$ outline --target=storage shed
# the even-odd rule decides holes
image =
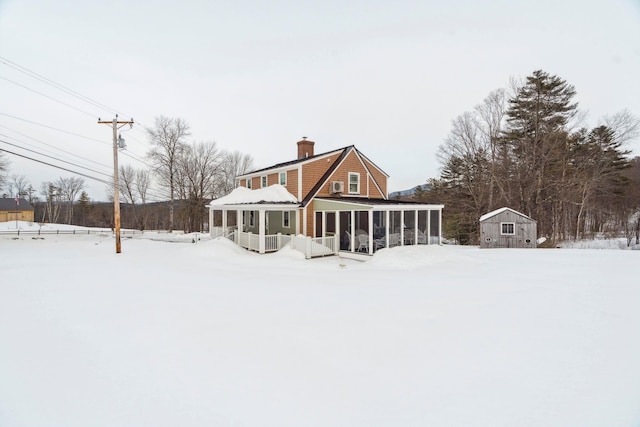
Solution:
[[[485,214],[480,219],[480,248],[536,248],[537,230],[537,222],[531,218],[510,208],[504,207]]]

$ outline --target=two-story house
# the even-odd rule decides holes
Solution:
[[[333,253],[340,251],[370,255],[380,248],[402,245],[441,243],[441,217],[443,206],[388,200],[388,174],[353,145],[318,154],[314,152],[314,142],[304,138],[297,142],[297,159],[250,172],[237,177],[237,188],[229,195],[213,201],[210,206],[210,228],[212,236],[233,234],[234,240],[244,247],[261,252],[275,251],[291,239],[283,236],[302,235],[312,239],[310,245],[325,246]]]

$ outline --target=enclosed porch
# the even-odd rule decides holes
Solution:
[[[314,238],[300,235],[296,205],[263,205],[211,207],[210,211],[211,237],[226,237],[245,249],[261,253],[276,252],[287,245],[304,254],[308,258],[337,254],[339,249],[339,243],[337,237],[330,236]]]
[[[372,254],[380,249],[398,246],[442,244],[442,210],[445,205],[438,205],[370,199],[354,200],[316,199],[314,203],[315,217],[315,237],[323,237],[338,236],[340,243],[340,251],[344,253],[361,254]]]

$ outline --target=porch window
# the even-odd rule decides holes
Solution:
[[[348,177],[349,175],[349,194],[359,194],[360,192],[359,188],[360,180],[360,175],[359,173],[349,172]]]
[[[514,235],[515,233],[515,223],[511,222],[505,222],[501,223],[501,234],[504,235]]]
[[[253,211],[249,211],[249,225],[250,227],[254,227],[255,225],[255,212]]]
[[[251,182],[251,178],[247,178],[246,181],[246,188],[251,189],[252,187]]]
[[[266,188],[267,186],[267,176],[261,176],[261,188]]]
[[[279,184],[283,186],[286,186],[287,184],[287,173],[285,172],[280,172],[279,175]]]
[[[282,220],[283,220],[282,224],[283,228],[289,228],[290,226],[290,212],[288,211],[284,211],[282,214]]]

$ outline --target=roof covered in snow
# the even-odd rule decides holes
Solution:
[[[236,205],[243,204],[298,204],[297,198],[287,191],[285,187],[279,184],[275,184],[267,187],[253,190],[243,187],[239,187],[235,189],[227,195],[211,202],[210,206]]]
[[[503,208],[498,209],[485,214],[480,217],[479,221],[481,222],[494,216],[504,212],[506,211],[510,211],[525,218],[535,221],[531,218],[519,212],[507,207],[503,207]]]

